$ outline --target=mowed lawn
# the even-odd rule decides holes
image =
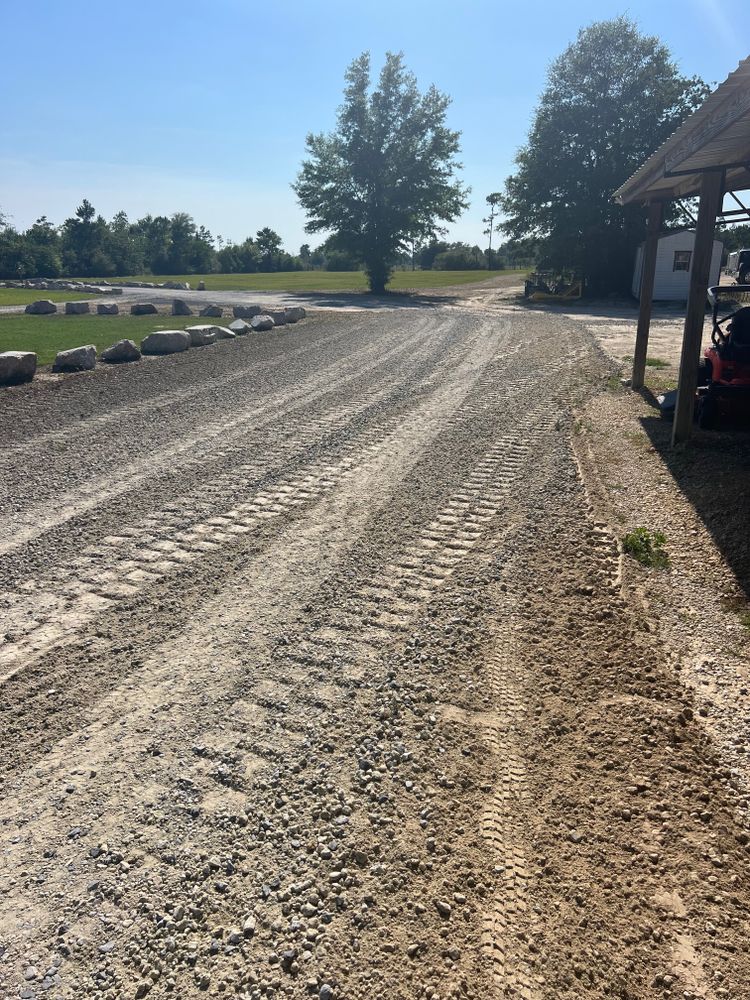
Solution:
[[[217,322],[196,317],[174,317],[159,315],[135,316],[128,315],[102,316],[97,315],[69,316],[58,314],[39,316],[17,315],[0,315],[0,351],[33,351],[37,353],[39,365],[52,364],[58,351],[90,344],[94,344],[99,352],[121,339],[132,339],[139,347],[141,340],[151,332],[168,329],[184,329],[189,326],[207,322]]]
[[[50,300],[54,302],[64,302],[92,298],[91,294],[79,291],[75,292],[52,291],[35,289],[0,288],[0,306],[7,306],[26,305],[39,300]]]
[[[208,291],[231,291],[322,292],[363,292],[367,290],[367,283],[363,272],[300,271],[290,272],[240,274],[172,275],[139,275],[120,278],[106,279],[112,281],[142,281],[160,283],[167,281],[188,282],[193,290],[202,279]],[[473,271],[396,271],[388,287],[390,291],[400,292],[444,287],[484,281],[499,275],[524,274],[525,271]]]

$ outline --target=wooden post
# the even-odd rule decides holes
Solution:
[[[644,384],[655,274],[659,237],[663,219],[664,206],[662,201],[650,201],[648,209],[648,222],[647,237],[643,251],[640,290],[640,304],[631,382],[632,388],[639,391]]]
[[[684,328],[678,387],[678,392],[673,425],[672,444],[676,445],[687,440],[691,435],[697,382],[697,372],[702,338],[716,218],[722,204],[724,191],[725,171],[718,169],[705,172],[701,180],[699,207],[690,279],[689,295]]]

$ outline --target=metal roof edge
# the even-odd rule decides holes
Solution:
[[[658,177],[664,175],[663,167],[668,153],[688,136],[728,98],[739,83],[745,78],[750,87],[750,55],[739,62],[737,67],[706,99],[703,104],[686,119],[644,162],[612,195],[612,199],[621,204],[636,200],[638,196],[627,197],[628,192],[636,187],[638,181],[646,179],[650,173],[658,173]],[[660,165],[662,170],[658,171]]]

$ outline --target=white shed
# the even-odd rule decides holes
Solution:
[[[663,235],[658,242],[653,299],[665,301],[686,301],[688,296],[695,238],[695,231],[686,229],[676,231]],[[710,269],[709,286],[719,284],[720,269],[723,244],[718,240],[714,240]],[[636,298],[640,298],[640,290],[644,249],[645,243],[637,249],[633,279],[632,292]]]

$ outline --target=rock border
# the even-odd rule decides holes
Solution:
[[[274,322],[272,315],[258,312],[249,323],[242,324],[246,329],[240,329],[237,321],[231,325],[236,329],[207,324],[173,330],[154,331],[143,338],[140,349],[131,340],[120,340],[105,350],[97,357],[95,345],[84,345],[59,351],[51,368],[52,373],[67,373],[94,370],[97,360],[110,366],[114,363],[124,365],[140,361],[142,355],[162,356],[216,343],[220,340],[235,340],[239,335],[252,341],[251,333],[270,330],[276,327],[296,323],[308,316],[305,307],[296,306],[274,311],[281,322]],[[0,387],[15,385],[32,381],[36,372],[38,359],[36,352],[18,351],[0,352]],[[152,349],[157,345],[162,345],[164,349]]]

